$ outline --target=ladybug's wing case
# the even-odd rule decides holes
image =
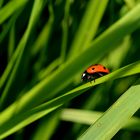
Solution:
[[[109,73],[109,70],[105,67],[103,65],[97,64],[99,65],[95,64],[97,65],[93,65],[89,67],[86,71],[88,72],[86,73],[92,74],[100,72],[103,73]]]

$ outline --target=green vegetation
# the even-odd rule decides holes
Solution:
[[[140,138],[140,121],[139,117],[140,99],[140,42],[139,38],[140,32],[140,5],[139,0],[116,0],[112,1],[106,0],[82,0],[78,1],[66,0],[67,1],[59,0],[37,0],[33,1],[21,0],[4,1],[0,0],[0,58],[1,62],[0,67],[0,139],[11,139],[54,140],[58,139],[63,140],[107,140],[111,139],[116,140],[131,140]],[[82,72],[89,66],[98,63],[102,64],[110,69],[110,74],[87,83],[81,81]]]

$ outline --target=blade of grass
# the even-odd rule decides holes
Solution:
[[[54,60],[48,67],[44,69],[39,73],[37,77],[38,77],[39,81],[40,81],[46,77],[47,76],[60,65],[60,58],[58,58]]]
[[[54,108],[56,109],[66,102],[83,93],[83,92],[91,87],[92,87],[108,80],[112,80],[120,77],[127,76],[131,75],[133,71],[137,73],[138,72],[139,74],[140,68],[140,61],[137,61],[139,62],[127,66],[120,69],[110,74],[100,78],[95,81],[97,82],[88,83],[78,87],[70,91],[65,94],[47,102],[31,110],[22,112],[17,114],[18,107],[20,104],[22,100],[17,102],[11,106],[6,110],[0,114],[0,138],[2,138],[24,127],[32,122],[49,113],[51,109],[54,110]],[[137,69],[137,72],[134,70]],[[139,67],[139,69],[136,68]],[[32,118],[34,119],[29,119]]]
[[[99,119],[103,114],[103,112],[91,111],[87,110],[73,109],[63,109],[61,115],[62,116],[60,116],[63,121],[69,121],[74,123],[78,123],[82,124],[91,125]],[[137,117],[132,117],[123,127],[122,129],[132,130],[133,131],[140,131],[140,119]]]
[[[97,140],[111,139],[124,125],[140,107],[140,99],[139,101],[140,95],[140,78],[136,83],[125,92],[117,101],[117,102],[108,109],[101,118],[97,120],[93,126],[91,126],[80,138],[79,136],[79,140]]]
[[[94,17],[92,19],[90,26],[89,25],[88,30],[85,36],[85,38],[88,38],[85,40],[83,40],[84,46],[86,46],[82,49],[86,49],[86,47],[89,47],[89,42],[90,44],[92,39],[93,40],[94,39],[100,23],[104,14],[105,11],[108,3],[110,1],[106,0],[107,1],[103,0],[101,4],[101,1],[97,1],[100,2],[95,6],[97,7],[93,7],[96,9]]]
[[[0,137],[0,139],[2,139],[6,137],[20,129],[24,126],[25,126],[31,122],[36,120],[42,117],[43,116],[44,116],[49,113],[60,107],[62,105],[58,105],[58,106],[53,107],[49,109],[43,111],[43,110],[37,113],[36,110],[36,109],[29,112],[24,113],[26,114],[23,113],[20,117],[18,116],[17,118],[13,118],[12,121],[6,124],[6,125],[10,127],[12,128],[7,131],[4,131],[7,129],[5,125],[5,128],[4,126],[2,130],[0,127],[0,134],[1,132]],[[18,124],[15,126],[17,127],[11,127],[12,126],[13,126],[14,123]],[[21,121],[22,119],[22,123]]]
[[[13,82],[14,83],[13,81],[18,81],[18,77],[16,77],[17,73],[18,73],[19,67],[22,67],[20,61],[21,63],[21,61],[25,47],[26,47],[26,44],[33,27],[37,20],[39,15],[40,15],[41,10],[43,5],[43,1],[37,0],[36,0],[34,4],[33,8],[29,22],[28,26],[20,42],[19,43],[12,60],[11,61],[11,62],[8,67],[7,65],[6,73],[9,73],[10,69],[9,71],[9,66],[10,66],[16,61],[16,63],[11,73],[5,88],[3,92],[2,96],[0,100],[1,106],[0,106],[2,110],[6,105],[7,107],[7,99],[10,95],[9,96],[10,92],[9,91],[12,86]],[[16,59],[17,56],[17,61],[14,59]],[[4,82],[6,81],[1,81]]]
[[[59,121],[60,112],[59,110],[55,112],[51,112],[53,113],[43,118],[39,124],[38,128],[37,129],[34,134],[33,138],[31,139],[35,140],[39,140],[41,137],[41,140],[50,140],[51,136],[53,135],[54,131],[58,125]]]
[[[62,36],[62,40],[61,51],[60,58],[62,64],[65,60],[66,56],[66,51],[68,38],[68,34],[69,20],[69,16],[70,4],[71,4],[70,0],[67,0],[65,6],[65,11],[64,18],[62,22],[62,33],[63,31]]]
[[[50,17],[49,15],[49,19],[47,23],[46,23],[38,37],[33,46],[34,47],[31,52],[33,56],[37,55],[38,51],[39,53],[41,49],[42,51],[42,46],[43,48],[44,44],[48,44],[49,39],[51,35],[51,33],[53,29],[54,15],[54,13],[53,8],[51,3],[50,2],[48,6]]]
[[[135,7],[136,3],[134,0],[124,0],[124,1],[129,9],[131,9]]]
[[[114,48],[113,44],[116,43],[126,35],[130,33],[140,26],[140,13],[139,15],[140,9],[140,4],[138,4],[136,8],[131,11],[125,16],[116,23],[113,25],[105,32],[94,41],[89,48],[84,51],[77,56],[70,59],[62,66],[49,77],[48,78],[43,80],[36,86],[30,91],[26,94],[20,99],[19,98],[20,105],[18,106],[19,112],[21,112],[30,109],[35,106],[46,100],[48,97],[48,99],[52,97],[65,87],[72,81],[74,76],[79,72],[82,71],[88,66],[93,63],[95,63],[103,56]],[[15,104],[11,105],[15,107]],[[46,95],[47,92],[47,97]]]
[[[69,121],[75,123],[73,122],[78,123],[90,125],[93,124],[96,120],[100,118],[103,114],[102,112],[92,111],[87,110],[73,109],[63,109],[60,117],[63,121]]]
[[[0,32],[0,44],[2,42],[9,31],[9,30],[13,24],[13,21],[14,23],[16,19],[19,15],[22,10],[22,7],[19,12],[15,14],[11,17],[9,22],[5,24],[3,30],[1,34]]]
[[[31,82],[29,85],[27,85],[25,89],[23,89],[25,90],[21,92],[24,93],[30,89],[36,84],[45,78],[49,76],[49,74],[57,68],[60,64],[60,58],[55,59],[49,66],[48,66],[39,72]]]
[[[14,22],[11,28],[10,33],[9,39],[8,52],[8,59],[10,60],[14,52],[15,44],[15,22]]]
[[[15,52],[13,58],[10,58],[13,60],[11,60],[3,74],[2,74],[0,82],[0,93],[2,93],[2,89],[3,89],[7,82],[7,80],[12,70],[15,63],[17,57],[19,53],[19,51],[18,49],[16,54]],[[9,31],[9,30],[17,18],[20,14],[22,12],[23,8],[22,8],[17,12],[19,13],[16,13],[12,16],[10,20],[5,26],[4,30],[0,35],[0,43],[1,43]]]
[[[77,55],[77,53],[79,50],[83,50],[83,49],[88,47],[89,45],[89,44],[96,34],[96,32],[98,28],[98,27],[103,15],[108,2],[108,0],[103,0],[102,2],[99,0],[90,0],[88,3],[86,12],[85,13],[83,17],[78,30],[72,43],[71,48],[69,55],[70,58],[72,54],[73,55]]]
[[[118,49],[113,50],[112,53],[111,52],[107,58],[107,60],[110,66],[114,69],[116,69],[120,67],[122,63],[125,59],[129,51],[132,46],[132,41],[130,36],[126,36],[121,44],[118,45],[120,46],[116,48]]]
[[[5,5],[5,6],[0,9],[0,24],[1,24],[8,18],[17,10],[25,5],[28,1],[26,0],[14,0],[9,2]]]
[[[54,30],[54,23],[55,25],[54,18],[55,20],[54,15],[54,11],[52,2],[50,1],[48,5],[49,14],[49,18],[47,23],[45,25],[38,37],[33,46],[32,47],[31,52],[34,57],[35,55],[38,56],[38,59],[34,65],[34,75],[37,75],[39,70],[40,72],[41,70],[41,68],[44,67],[45,62],[47,59],[48,55],[47,54],[46,56],[49,45],[53,30]]]
[[[8,23],[4,25],[3,30],[4,31],[0,32],[0,43],[1,43],[7,34],[10,28],[13,21],[13,19],[12,17]]]

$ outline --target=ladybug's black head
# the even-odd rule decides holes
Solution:
[[[91,77],[90,74],[89,74],[85,71],[82,75],[82,81],[86,81],[84,82],[90,81]]]
[[[86,78],[86,73],[85,72],[81,75],[83,76],[81,78],[84,82]]]

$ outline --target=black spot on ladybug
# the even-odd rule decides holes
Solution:
[[[94,64],[94,66],[97,66],[99,64]]]
[[[105,69],[106,69],[106,67],[102,67]]]
[[[92,68],[93,71],[95,68]]]

